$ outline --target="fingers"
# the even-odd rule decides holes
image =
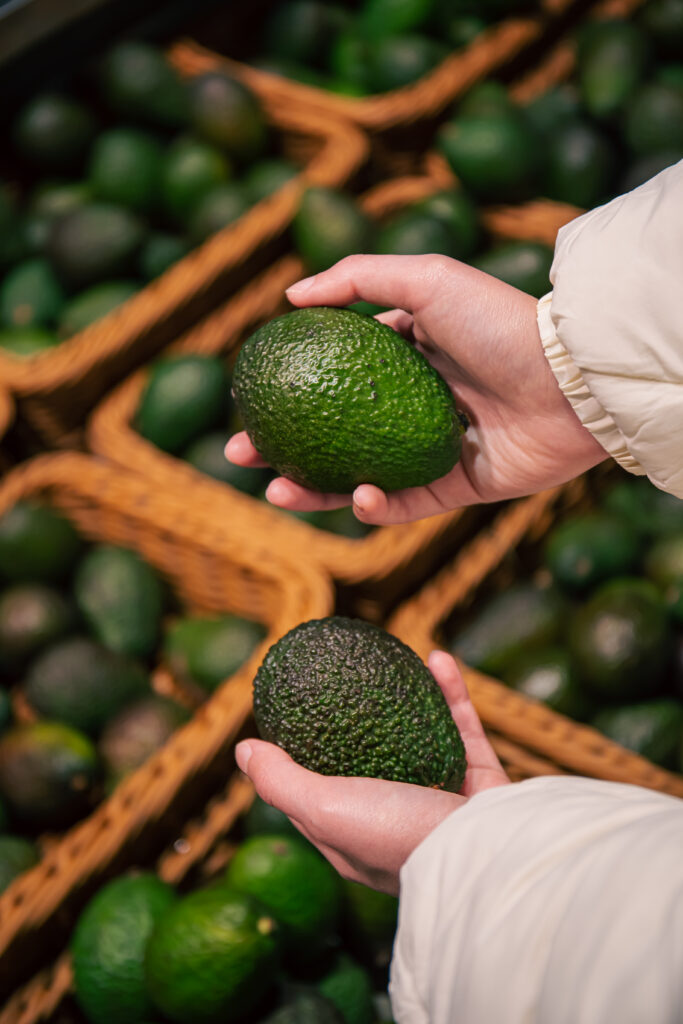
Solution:
[[[469,773],[476,772],[479,776],[475,791],[503,784],[508,781],[504,771],[488,740],[478,715],[470,699],[464,679],[455,659],[444,651],[435,650],[430,655],[428,663],[431,672],[442,690],[463,740],[466,750]]]
[[[272,504],[285,509],[300,511],[325,511],[347,506],[351,504],[351,495],[325,494],[307,489],[284,477],[278,477],[270,483],[266,491],[266,497]]]
[[[255,739],[249,739],[238,744],[234,751],[238,766],[251,780],[258,794],[264,801],[281,810],[290,817],[298,821],[306,818],[307,807],[320,777],[297,764],[286,752],[276,745]]]
[[[225,449],[225,454],[227,459],[235,464],[247,467],[266,467],[267,463],[263,460],[254,447],[246,432],[242,431],[232,436],[227,443]]]
[[[414,327],[414,319],[412,315],[400,309],[394,309],[377,315],[374,318],[379,322],[387,325],[400,334],[407,340],[414,344],[415,340],[413,329]]]
[[[437,255],[415,256],[391,256],[357,255],[345,258],[328,270],[298,282],[287,290],[287,298],[296,306],[326,305],[343,306],[359,301],[366,301],[380,305],[394,307],[416,313],[429,303],[438,289],[442,287],[444,278],[458,266],[456,261]]]
[[[353,496],[353,510],[357,518],[366,523],[376,525],[386,525],[410,522],[445,512],[446,508],[436,495],[429,489],[421,487],[386,493],[374,485],[364,484],[355,489]]]

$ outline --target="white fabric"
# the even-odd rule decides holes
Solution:
[[[579,418],[605,448],[627,471],[647,475],[655,485],[683,498],[683,160],[635,190],[573,221],[559,232],[551,275],[554,291],[539,302],[538,321],[545,352],[555,376]]]
[[[683,1019],[683,802],[642,788],[556,775],[485,791],[446,819],[413,853],[402,869],[399,925],[392,964],[390,992],[396,1024],[680,1024]]]

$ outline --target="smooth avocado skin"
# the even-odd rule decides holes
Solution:
[[[339,1010],[346,1024],[374,1024],[376,1018],[373,997],[373,985],[368,971],[348,956],[343,953],[338,956],[332,968],[318,983],[318,990]]]
[[[320,993],[312,989],[304,989],[288,998],[285,1004],[279,1007],[262,1020],[262,1024],[345,1024],[345,1020],[333,1004]]]
[[[243,344],[233,373],[233,391],[239,413],[257,450],[275,470],[304,486],[325,492],[348,493],[361,483],[372,483],[387,491],[424,485],[447,474],[458,461],[465,424],[447,384],[425,358],[396,332],[372,318],[344,309],[313,307],[286,314],[264,325]]]
[[[592,208],[608,195],[617,166],[616,155],[611,144],[604,135],[587,122],[576,119],[560,126],[549,134],[545,147],[544,194],[553,199],[583,208]]]
[[[313,187],[306,191],[292,223],[292,234],[295,247],[311,273],[321,272],[349,255],[374,251],[374,226],[352,197],[331,188]]]
[[[615,701],[644,698],[655,695],[661,691],[664,677],[673,652],[672,631],[664,601],[656,587],[647,580],[625,577],[612,580],[602,585],[574,614],[569,629],[569,650],[584,683],[596,696]]]
[[[202,473],[247,494],[256,495],[267,485],[272,475],[268,469],[237,466],[226,458],[224,451],[228,438],[227,431],[216,431],[201,436],[194,441],[182,452],[180,457]]]
[[[218,618],[190,618],[180,619],[167,630],[164,643],[164,654],[173,672],[186,682],[193,683],[205,690],[212,691],[237,671],[251,655],[266,634],[262,625],[236,616],[226,615]]]
[[[18,671],[33,657],[44,648],[67,634],[75,626],[76,612],[70,601],[58,590],[39,584],[20,584],[4,590],[0,595],[0,675]]]
[[[647,37],[636,25],[629,21],[614,19],[585,24],[579,39],[577,77],[583,108],[596,120],[608,120],[619,114],[638,87],[645,75],[650,56],[650,47]]]
[[[415,210],[407,210],[391,220],[378,231],[376,250],[377,254],[416,255],[436,253],[455,258],[457,253],[456,243],[451,234],[447,225],[434,217]]]
[[[88,109],[70,97],[55,93],[45,93],[34,98],[20,112],[13,126],[13,141],[20,155],[30,163],[43,169],[62,173],[77,167],[83,158],[95,132],[94,120]]]
[[[220,71],[212,71],[195,78],[189,87],[190,118],[195,132],[202,138],[226,152],[236,160],[245,162],[253,160],[262,153],[267,143],[268,129],[258,99],[246,86]]]
[[[0,895],[17,876],[38,863],[38,853],[33,843],[22,837],[10,835],[0,835]]]
[[[43,328],[21,327],[0,329],[0,347],[4,352],[21,359],[30,358],[51,349],[58,344],[60,340],[56,333]]]
[[[61,312],[58,326],[61,337],[69,338],[96,322],[131,298],[139,289],[140,285],[133,281],[111,281],[96,284],[76,295],[66,303]]]
[[[50,507],[31,502],[19,501],[0,518],[0,577],[11,582],[42,582],[49,583],[61,581],[70,573],[82,551],[82,542],[70,522]]]
[[[551,531],[545,545],[544,560],[551,573],[556,584],[570,594],[582,594],[609,578],[615,576],[623,576],[634,570],[639,560],[641,545],[639,536],[628,523],[611,514],[596,512],[574,517]]]
[[[225,366],[220,359],[198,355],[188,355],[162,359],[152,368],[137,411],[136,426],[142,436],[163,450],[172,454],[178,453],[197,438],[216,425],[227,414],[230,404],[228,380]]]
[[[593,719],[592,724],[612,740],[665,768],[676,770],[679,750],[683,733],[683,705],[678,699],[662,698],[637,704],[605,709]]]
[[[528,652],[515,661],[502,674],[503,681],[514,689],[528,697],[542,702],[557,712],[579,721],[586,721],[594,711],[594,702],[590,696],[584,692],[567,651],[559,647],[550,647]]]
[[[515,201],[528,197],[535,189],[538,176],[538,141],[534,132],[518,110],[512,109],[486,114],[463,114],[442,126],[437,135],[437,145],[464,186],[478,199],[492,202]]]
[[[101,734],[98,746],[108,777],[116,781],[140,766],[157,750],[161,748],[174,732],[189,720],[189,712],[183,707],[171,700],[152,693],[126,705],[120,712],[108,720]]]
[[[114,278],[128,273],[145,236],[145,228],[141,220],[132,211],[111,203],[94,202],[74,209],[56,221],[51,231],[47,246],[48,254],[59,276],[68,287],[75,289],[85,287],[107,278]]]
[[[334,617],[302,623],[270,648],[254,680],[254,714],[261,737],[282,747],[301,765],[322,774],[381,778],[459,791],[467,767],[463,742],[439,687],[424,664],[410,648],[377,627],[361,620]]]
[[[497,244],[472,261],[472,266],[501,280],[508,284],[536,297],[540,298],[551,289],[549,277],[554,255],[553,249],[545,244],[536,242],[511,241]]]
[[[56,319],[65,300],[64,292],[52,269],[46,260],[38,258],[17,265],[5,277],[0,288],[0,323],[7,327],[31,327],[51,325]]]

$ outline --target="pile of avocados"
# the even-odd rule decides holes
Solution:
[[[667,769],[683,772],[683,502],[639,479],[617,483],[603,494],[592,511],[565,517],[547,536],[536,572],[521,578],[476,603],[470,621],[451,634],[450,649],[472,667],[499,678],[513,688],[578,721],[589,723],[612,739]]]
[[[161,1020],[181,1024],[376,1024],[390,1016],[386,995],[387,971],[397,920],[397,898],[342,879],[282,813],[257,798],[244,817],[237,822],[229,836],[234,845],[227,869],[214,867],[207,883],[180,894],[153,873],[126,874],[106,884],[84,909],[71,937],[75,998],[88,1024],[150,1024]]]
[[[188,617],[155,571],[133,551],[106,544],[87,545],[67,519],[49,505],[21,500],[0,517],[0,890],[38,857],[36,842],[42,835],[67,828],[88,813],[126,775],[141,765],[190,717],[186,705],[195,706],[241,666],[265,635],[261,625],[235,616]],[[155,692],[150,675],[159,660],[172,673],[182,702]]]
[[[189,251],[235,220],[297,173],[297,166],[279,156],[259,102],[247,88],[221,72],[210,72],[188,81],[181,78],[158,48],[140,41],[121,42],[97,61],[88,78],[71,92],[47,92],[35,96],[13,118],[7,182],[0,182],[0,349],[19,357],[29,357],[57,345],[99,319],[161,275]]]
[[[680,4],[667,0],[649,0],[632,19],[586,20],[579,30],[575,41],[576,69],[570,81],[548,90],[525,105],[514,103],[502,84],[491,81],[475,89],[460,105],[454,118],[441,127],[436,143],[464,186],[481,201],[510,202],[541,196],[588,209],[632,189],[683,157],[683,12]]]
[[[401,89],[429,73],[450,54],[468,46],[489,26],[501,19],[535,9],[535,0],[429,0],[349,0],[345,3],[329,3],[324,0],[285,0],[274,4],[263,22],[260,51],[250,62],[260,69],[309,85],[351,97],[361,97]]]

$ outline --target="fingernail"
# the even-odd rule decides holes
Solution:
[[[353,495],[352,502],[353,500],[353,508],[354,512],[359,512],[362,514],[368,511],[367,510],[366,506],[358,496],[357,490]]]
[[[299,295],[303,294],[311,288],[315,279],[315,275],[304,278],[286,289],[286,295],[294,294]]]
[[[252,749],[250,744],[246,741],[241,741],[235,749],[235,755],[236,761],[240,769],[243,773],[248,774],[248,767],[252,754]]]

